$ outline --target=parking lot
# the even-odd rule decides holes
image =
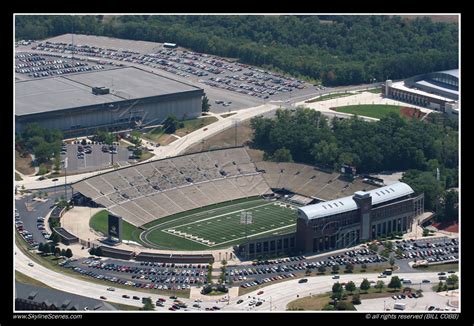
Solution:
[[[83,59],[75,58],[74,61],[68,56],[56,54],[48,55],[41,55],[37,53],[25,52],[18,52],[15,56],[15,72],[20,79],[30,79],[46,77],[60,76],[75,73],[102,70],[111,68],[113,66],[101,61],[95,62],[87,62]]]
[[[132,287],[163,290],[174,290],[178,291],[188,289],[192,286],[200,286],[207,283],[207,264],[185,264],[163,263],[141,262],[127,262],[111,259],[90,258],[86,259],[72,260],[61,266],[71,269],[78,273],[99,279],[107,280],[112,283],[127,285]]]
[[[29,195],[21,199],[15,200],[15,225],[17,230],[29,245],[35,248],[42,242],[47,242],[50,234],[45,230],[44,223],[44,219],[48,213],[52,208],[52,206],[56,198],[64,195],[64,186],[58,187],[57,191],[52,191],[48,192],[48,197],[47,201],[43,202],[33,200],[32,195]],[[70,189],[68,186],[68,197],[70,197]],[[26,204],[28,203],[28,210]]]
[[[61,152],[61,160],[68,159],[67,173],[83,172],[95,170],[108,167],[112,165],[112,161],[120,165],[127,164],[127,163],[132,152],[125,147],[121,146],[113,146],[112,148],[103,144],[96,143],[94,144],[81,145],[79,144],[69,144],[63,145]]]
[[[324,266],[328,272],[333,266],[338,265],[342,271],[347,263],[355,265],[361,264],[372,265],[387,263],[387,259],[376,254],[368,249],[362,248],[347,251],[336,255],[329,254],[310,259],[305,258],[304,256],[292,257],[255,263],[251,265],[237,266],[229,266],[227,273],[228,279],[244,288],[247,288],[288,278],[300,277],[308,270],[317,272],[318,268]]]
[[[137,42],[137,47],[133,48],[133,44],[129,44],[127,49],[123,47],[112,47],[114,43],[120,44],[124,40],[110,39],[107,46],[98,46],[98,41],[94,38],[90,42],[96,45],[77,44],[73,47],[71,43],[52,41],[34,42],[21,47],[20,51],[34,50],[50,55],[59,55],[64,58],[71,57],[73,49],[76,57],[86,57],[101,65],[120,65],[124,64],[133,65],[140,65],[159,70],[164,74],[168,73],[191,83],[195,83],[204,88],[211,102],[211,110],[217,113],[249,107],[269,101],[286,101],[303,96],[310,97],[325,88],[310,84],[301,80],[240,63],[221,57],[178,49],[168,49],[157,43],[155,47],[142,49]],[[216,93],[208,91],[210,89],[221,91]],[[247,98],[244,104],[238,100]],[[228,94],[240,95],[234,97]],[[252,97],[255,101],[249,101]]]
[[[441,238],[429,239],[406,241],[408,240],[398,241],[398,239],[394,245],[394,249],[399,249],[402,251],[401,255],[402,259],[406,259],[411,261],[418,260],[427,260],[429,263],[457,261],[458,260],[459,244],[457,239],[452,239],[445,237]]]

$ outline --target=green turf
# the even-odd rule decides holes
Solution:
[[[350,93],[332,93],[334,94],[329,94],[321,96],[311,100],[306,101],[306,103],[312,103],[317,102],[324,101],[332,99],[341,97],[345,97],[354,95],[356,94]]]
[[[380,119],[386,116],[390,113],[395,113],[400,114],[400,106],[394,105],[352,105],[348,106],[344,106],[335,108],[336,111],[345,113],[356,114],[360,116],[364,116],[369,117]]]
[[[178,214],[156,221],[152,229],[146,236],[146,242],[160,248],[171,248],[177,250],[208,250],[229,247],[245,241],[246,234],[250,237],[263,237],[295,231],[296,210],[278,206],[271,202],[260,199],[251,198],[246,200],[234,201]],[[240,223],[240,210],[245,210],[253,213],[253,223],[246,226]],[[214,244],[205,244],[196,240],[187,239],[182,236],[173,234],[170,230],[179,231],[214,242]]]
[[[102,210],[94,215],[89,222],[89,226],[93,229],[107,236],[108,230],[108,214],[107,210]],[[125,240],[129,240],[138,241],[138,235],[141,231],[137,228],[124,220],[122,225],[123,229],[122,238]]]

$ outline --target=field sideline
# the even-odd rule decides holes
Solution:
[[[155,248],[182,250],[207,250],[228,247],[242,242],[247,233],[248,237],[268,236],[274,234],[281,234],[295,231],[296,206],[284,207],[282,203],[275,201],[268,201],[258,198],[254,198],[236,203],[230,202],[226,205],[216,208],[208,209],[165,221],[155,225],[140,235],[140,239],[142,243]],[[244,210],[253,214],[253,223],[246,226],[240,223],[240,212]]]
[[[247,234],[248,238],[263,237],[279,234],[294,232],[297,214],[296,210],[297,206],[277,201],[268,201],[258,197],[251,197],[199,208],[158,219],[145,225],[145,232],[123,220],[123,239],[135,241],[152,248],[171,250],[209,250],[229,247],[243,242]],[[107,211],[103,210],[92,217],[90,221],[90,227],[105,234],[107,233]],[[240,211],[253,212],[253,223],[246,226],[240,223]]]

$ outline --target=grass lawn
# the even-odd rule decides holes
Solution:
[[[287,304],[287,310],[314,310],[319,311],[332,300],[331,297],[332,292],[328,292],[320,294],[309,296],[297,299]],[[386,297],[390,297],[394,295],[394,293],[401,293],[397,290],[392,290],[387,288],[383,288],[381,292],[377,289],[372,287],[366,292],[359,293],[358,289],[352,294],[360,293],[360,298],[362,302],[365,299],[381,298]],[[348,298],[344,302],[351,303],[352,297],[350,293],[346,292]],[[360,284],[356,284],[357,286]]]
[[[20,175],[16,172],[15,173],[15,181],[19,181],[23,180]]]
[[[380,119],[386,116],[390,113],[395,113],[400,114],[400,106],[394,105],[373,105],[367,104],[369,105],[355,105],[345,106],[334,108],[335,111],[340,112],[352,114],[356,114],[360,116],[364,116],[369,117]]]
[[[235,111],[234,113],[230,113],[224,114],[221,115],[222,118],[226,118],[235,114],[237,113]]]
[[[215,122],[219,120],[215,117],[205,117],[203,118],[199,118],[188,120],[183,121],[184,125],[184,127],[177,130],[173,133],[181,137],[203,127]]]
[[[153,157],[154,154],[150,152],[146,151],[142,151],[142,153],[139,160],[137,161],[139,162],[144,161],[152,157]]]
[[[324,101],[332,99],[341,97],[345,97],[354,95],[356,94],[350,93],[333,93],[335,94],[331,94],[323,95],[317,98],[310,100],[309,100],[304,103],[312,103],[317,102]]]
[[[26,155],[25,157],[21,157],[19,152],[15,150],[15,169],[19,171],[21,173],[25,175],[29,175],[34,173],[35,169],[31,166],[32,160],[30,155]]]
[[[48,288],[52,288],[47,285],[20,272],[16,270],[15,271],[15,281],[39,287]]]
[[[229,247],[240,242],[245,239],[246,233],[249,237],[266,236],[273,234],[281,234],[294,231],[295,227],[296,211],[286,207],[281,207],[257,197],[224,203],[177,214],[154,222],[153,227],[146,235],[147,243],[162,248],[172,248],[176,250],[204,250]],[[248,225],[240,224],[240,214],[242,210],[253,212],[253,222]],[[197,239],[193,240],[184,238],[188,234],[214,243],[206,244]],[[175,234],[181,231],[181,235]]]
[[[451,270],[458,271],[459,271],[459,264],[457,263],[449,263],[449,264],[429,265],[431,266],[423,267],[417,267],[416,269],[417,271],[436,272],[446,272]]]
[[[108,302],[107,300],[107,304],[108,303],[116,308],[121,311],[139,311],[139,307],[123,304],[112,302]]]
[[[368,92],[377,94],[381,94],[382,92],[382,88],[373,88],[375,89],[364,90],[360,92]]]
[[[108,229],[108,214],[107,210],[102,210],[94,215],[89,222],[89,226],[96,231],[100,232],[105,235],[107,235]],[[128,240],[137,241],[139,233],[142,232],[138,228],[123,220],[123,230],[122,236],[124,240]]]

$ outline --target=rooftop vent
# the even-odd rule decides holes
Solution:
[[[110,89],[102,86],[100,87],[92,87],[92,93],[95,95],[103,95],[108,94],[110,93]]]

